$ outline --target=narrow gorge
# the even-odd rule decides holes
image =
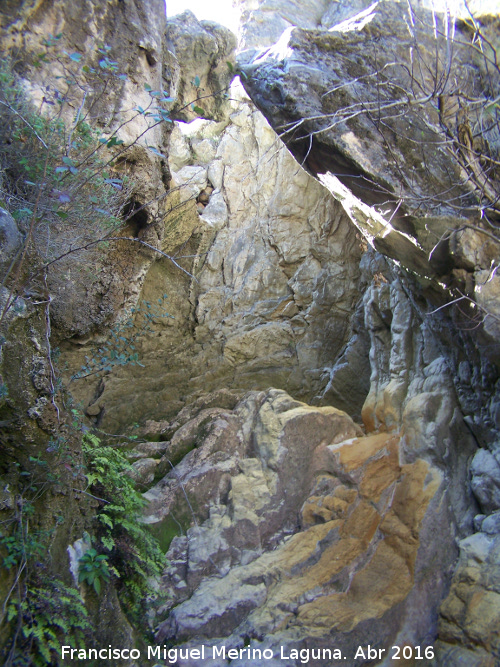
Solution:
[[[5,665],[95,665],[213,667],[411,665],[495,667],[500,664],[500,107],[500,8],[496,2],[437,7],[425,2],[314,0],[234,0],[240,15],[240,34],[188,11],[172,17],[162,0],[6,0],[0,7],[0,38],[5,58],[0,73],[0,267],[2,275],[0,330],[0,651]]]

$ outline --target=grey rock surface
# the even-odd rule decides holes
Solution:
[[[22,241],[22,237],[15,220],[5,209],[0,208],[0,272],[3,277],[9,268],[12,262],[15,258],[21,246]]]
[[[250,96],[299,161],[341,201],[354,224],[378,251],[427,280],[440,277],[440,284],[459,289],[464,302],[475,301],[481,309],[477,317],[486,333],[495,341],[498,337],[498,277],[495,269],[499,241],[488,230],[496,228],[498,180],[495,164],[500,148],[496,120],[486,129],[481,125],[479,107],[488,109],[500,85],[498,69],[476,57],[475,47],[469,40],[466,22],[452,25],[446,14],[434,15],[441,28],[431,29],[434,14],[419,3],[409,8],[389,0],[370,4],[334,3],[315,28],[297,18],[275,43],[240,55],[242,81]],[[434,54],[439,53],[438,62],[445,62],[448,40],[455,39],[448,72],[459,87],[452,90],[445,74],[438,94],[434,83],[440,72],[431,70]],[[498,48],[494,18],[483,18],[480,32],[489,48]],[[464,91],[471,89],[477,108],[469,108]],[[478,261],[477,249],[484,246],[486,262]],[[490,224],[481,221],[485,206]],[[351,10],[362,10],[355,16],[347,17]],[[487,251],[488,239],[493,238],[491,251]],[[273,7],[273,16],[280,16],[280,10]]]
[[[488,450],[480,449],[475,455],[470,467],[471,477],[471,487],[484,513],[488,514],[500,509],[500,465],[496,456]]]
[[[234,63],[234,52],[236,45],[236,38],[230,30],[216,23],[209,21],[198,21],[191,11],[186,11],[168,20],[166,31],[165,68],[177,73],[175,77],[166,77],[171,79],[170,94],[176,101],[173,108],[173,117],[182,120],[192,120],[200,115],[213,119],[221,120],[225,115],[227,93],[232,77],[232,70],[228,63]],[[194,111],[193,105],[204,111]]]
[[[443,151],[429,148],[431,143],[439,144],[439,117],[430,105],[414,110],[406,105],[408,98],[405,91],[412,91],[411,66],[407,61],[417,43],[423,62],[445,44],[436,43],[432,30],[428,30],[431,13],[423,9],[414,9],[413,27],[409,29],[412,19],[403,5],[387,1],[374,4],[352,19],[331,27],[327,30],[295,28],[282,35],[276,47],[261,50],[251,63],[243,63],[244,85],[274,127],[280,127],[284,139],[299,160],[303,158],[313,173],[334,173],[362,201],[388,210],[401,198],[402,207],[392,221],[404,226],[404,213],[423,214],[422,201],[428,202],[429,214],[455,214],[455,209],[450,207],[455,196],[464,208],[473,203],[470,190],[460,177],[458,161],[455,165]],[[458,76],[469,55],[458,45],[452,61]],[[359,108],[379,110],[391,137],[384,142],[384,130],[370,113]],[[412,82],[424,92],[431,83],[426,77],[423,65],[419,75],[424,79]],[[477,94],[484,90],[480,64],[470,63],[477,68]],[[412,185],[402,177],[400,166],[413,173]],[[426,160],[422,150],[432,154],[432,160]],[[396,110],[399,104],[404,111],[404,116]]]

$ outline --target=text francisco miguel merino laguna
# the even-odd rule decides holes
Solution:
[[[247,647],[241,648],[228,648],[224,646],[208,646],[202,645],[198,648],[169,648],[165,646],[148,646],[146,651],[137,649],[121,649],[113,648],[110,644],[107,648],[95,649],[78,649],[62,645],[61,650],[62,660],[110,660],[129,659],[138,660],[144,657],[148,660],[162,660],[172,664],[180,660],[186,660],[190,659],[201,660],[229,659],[270,660],[278,657],[282,659],[298,659],[303,663],[307,663],[311,659],[342,659],[341,651],[337,649],[320,649],[314,650],[304,649],[298,650],[294,649],[290,650],[281,647],[280,655],[276,655],[270,648],[263,649]]]
[[[327,648],[319,649],[291,649],[280,647],[279,655],[269,648],[261,649],[248,646],[241,648],[228,648],[224,646],[208,646],[202,645],[198,648],[169,648],[165,645],[161,646],[148,646],[146,650],[142,652],[138,649],[117,649],[110,645],[106,648],[96,649],[78,649],[67,646],[61,646],[61,658],[72,660],[138,660],[142,657],[148,660],[162,660],[173,665],[179,660],[210,660],[221,659],[235,660],[239,659],[256,660],[270,660],[274,659],[293,660],[305,665],[311,660],[380,659],[390,657],[396,660],[401,658],[400,654],[406,659],[414,658],[416,660],[431,659],[435,656],[433,646],[392,646],[390,650],[375,648],[369,645],[357,647],[354,656],[344,656],[339,648],[331,649]]]

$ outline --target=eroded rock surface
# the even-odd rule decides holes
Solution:
[[[174,117],[184,120],[192,120],[200,115],[219,120],[226,116],[228,92],[232,76],[236,38],[230,30],[216,23],[209,21],[199,22],[189,10],[170,19],[167,24],[166,37],[166,55],[165,72],[169,73],[166,78],[171,80],[170,95],[175,98]],[[194,110],[195,105],[199,110]]]
[[[393,644],[428,645],[435,641],[439,606],[447,593],[458,552],[454,541],[469,534],[477,508],[466,484],[467,463],[477,447],[461,416],[446,358],[441,355],[430,326],[424,322],[416,327],[407,325],[418,318],[398,280],[373,282],[364,299],[365,324],[371,340],[371,388],[362,411],[367,436],[347,415],[331,407],[312,407],[296,401],[282,391],[251,392],[240,401],[218,398],[209,396],[183,411],[180,421],[155,424],[164,457],[171,457],[168,473],[144,495],[150,501],[145,519],[165,545],[171,540],[162,587],[172,599],[159,613],[158,641],[174,641],[186,646],[204,643],[269,648],[278,656],[280,648],[328,648],[334,640],[345,656],[352,656],[361,640],[381,649]],[[149,435],[156,431],[153,421],[147,427]]]
[[[500,653],[500,639],[499,635],[500,619],[500,549],[499,526],[492,523],[490,531],[484,521],[483,532],[474,534],[460,542],[460,558],[450,593],[441,606],[441,617],[439,623],[439,637],[450,644],[460,644],[474,651],[471,656],[473,660],[475,654],[482,665],[494,665]]]
[[[475,89],[474,97],[486,109],[499,87],[498,71],[489,60],[477,59],[474,44],[470,43],[467,21],[454,23],[447,14],[435,14],[436,30],[432,30],[433,13],[418,4],[409,9],[402,4],[389,1],[348,6],[336,2],[333,11],[326,11],[314,27],[297,15],[275,43],[240,54],[244,87],[297,158],[346,204],[353,222],[379,251],[424,277],[440,276],[442,282],[459,290],[464,300],[473,299],[485,310],[485,330],[494,338],[498,338],[497,281],[492,269],[497,260],[499,241],[490,231],[497,228],[498,176],[494,162],[499,151],[497,122],[485,128],[473,108],[468,108],[462,91]],[[460,255],[487,243],[491,237],[496,249],[488,256],[488,268],[462,261]],[[489,50],[497,49],[495,17],[485,17],[477,24]],[[455,39],[448,72],[459,87],[452,88],[447,74],[436,87],[449,42]],[[351,196],[375,208],[370,214]],[[283,9],[274,9],[275,19],[282,18]],[[490,224],[480,221],[485,210]],[[441,55],[430,65],[435,53]],[[349,190],[347,196],[339,182]]]
[[[167,219],[162,249],[171,255],[189,256],[177,261],[190,272],[189,276],[167,261],[157,262],[144,281],[143,298],[154,305],[165,292],[169,297],[164,306],[173,319],[155,320],[156,335],[140,339],[142,368],[120,369],[104,379],[104,390],[95,398],[95,381],[86,389],[74,388],[96,414],[105,409],[102,424],[109,428],[144,418],[162,419],[180,409],[185,401],[222,386],[234,391],[277,387],[307,401],[326,402],[322,395],[337,393],[340,406],[359,416],[368,388],[367,335],[359,332],[356,371],[350,374],[350,392],[344,392],[331,383],[334,362],[351,335],[351,315],[359,298],[361,244],[341,206],[293,160],[261,115],[244,97],[234,102],[229,117],[223,122],[199,120],[189,124],[176,124],[171,137],[170,165],[173,211]],[[132,371],[134,379],[126,406],[122,400],[124,383]]]
[[[174,259],[155,261],[152,251],[125,252],[123,247],[96,257],[90,283],[61,267],[54,283],[53,321],[58,337],[79,336],[82,352],[69,347],[62,352],[70,374],[80,369],[94,333],[137,302],[165,304],[173,318],[156,317],[153,330],[139,339],[142,366],[125,366],[71,385],[92,424],[119,431],[131,425],[143,441],[126,447],[133,477],[148,502],[144,517],[167,553],[168,563],[159,586],[163,606],[152,609],[158,641],[192,647],[202,643],[292,650],[337,647],[351,660],[357,646],[436,646],[435,665],[491,667],[498,663],[500,486],[498,343],[498,240],[456,215],[455,200],[463,216],[478,203],[468,180],[437,146],[439,121],[449,122],[455,101],[448,98],[418,114],[388,113],[383,126],[355,111],[376,78],[378,99],[387,112],[408,83],[401,65],[408,52],[404,7],[383,1],[351,21],[368,3],[242,3],[246,25],[242,34],[247,89],[275,127],[295,122],[294,132],[283,134],[297,158],[329,187],[336,200],[296,162],[253,104],[234,87],[232,101],[210,98],[196,111],[190,103],[229,82],[234,40],[225,29],[187,13],[166,25],[152,20],[143,3],[95,2],[72,5],[9,2],[3,17],[4,39],[31,54],[45,31],[65,30],[64,47],[75,50],[101,34],[127,40],[119,61],[129,79],[102,107],[104,127],[126,108],[151,99],[144,83],[176,97],[176,118],[196,122],[179,122],[133,148],[123,168],[136,176],[129,212],[154,199],[146,214],[133,218],[124,233],[144,240]],[[24,359],[10,332],[2,360],[2,380],[14,386],[19,367],[23,378],[16,395],[0,398],[10,417],[16,399],[35,436],[38,428],[50,429],[56,418],[44,333],[44,310],[37,314],[36,335],[27,331],[30,303],[20,298],[5,325],[19,328],[32,357]],[[488,310],[483,329],[468,331],[477,320],[441,309],[444,284],[457,287]],[[128,142],[145,126],[142,114],[119,135]],[[9,218],[5,246],[12,257],[20,241]],[[346,107],[355,114],[328,129],[332,117]],[[417,133],[408,147],[402,134],[410,125]],[[475,60],[470,65],[479,82],[485,73]],[[12,510],[14,500],[4,488],[3,505]],[[431,53],[432,35],[423,38],[424,53]],[[315,659],[318,666],[349,662]],[[400,267],[367,247],[366,240]],[[33,95],[40,92],[40,81],[33,77]],[[497,139],[487,136],[494,156]],[[233,665],[259,664],[242,658]],[[382,77],[392,67],[399,77]],[[389,63],[372,65],[383,54]]]

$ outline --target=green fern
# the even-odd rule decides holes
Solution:
[[[46,667],[61,653],[61,643],[70,644],[76,648],[85,648],[85,633],[91,629],[86,609],[79,591],[55,579],[43,579],[27,586],[21,599],[11,599],[7,611],[7,620],[14,625],[20,623],[21,632],[13,649],[13,665],[33,665],[37,667]]]
[[[136,618],[140,617],[144,600],[153,593],[149,580],[159,577],[165,564],[165,558],[157,541],[140,520],[140,515],[146,503],[142,495],[135,487],[133,480],[126,473],[132,468],[126,458],[118,449],[103,445],[97,436],[87,432],[83,438],[82,448],[86,465],[86,476],[93,494],[105,501],[97,514],[97,524],[96,531],[104,550],[108,552],[107,562],[111,571],[117,573],[121,581],[118,587],[120,595],[126,606]]]

